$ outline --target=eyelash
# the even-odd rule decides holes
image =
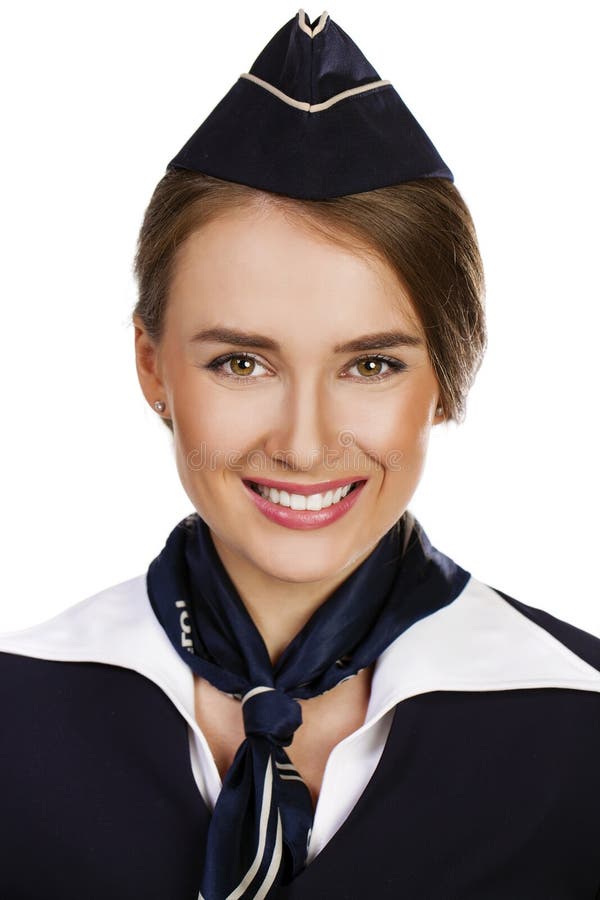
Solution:
[[[223,377],[229,378],[238,381],[247,381],[254,380],[252,376],[240,376],[224,372],[218,372],[219,368],[227,362],[233,359],[253,359],[261,365],[260,360],[252,354],[248,353],[230,353],[217,358],[203,367],[211,371],[215,371]],[[404,362],[381,354],[375,354],[373,355],[361,356],[352,361],[348,366],[351,367],[362,361],[371,360],[385,362],[390,368],[395,373],[405,370],[407,366]],[[379,382],[391,376],[389,372],[383,374],[368,376],[357,376],[357,380],[368,382]]]

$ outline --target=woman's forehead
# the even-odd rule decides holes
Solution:
[[[246,210],[234,211],[215,219],[190,235],[179,249],[170,286],[168,305],[173,316],[179,318],[224,318],[235,319],[238,325],[255,328],[257,320],[273,328],[280,324],[289,327],[300,320],[316,319],[324,329],[329,323],[337,328],[347,320],[360,320],[363,324],[362,331],[404,326],[418,327],[408,295],[391,266],[372,252],[367,254],[359,247],[354,249],[347,234],[340,244],[275,209],[255,215]]]

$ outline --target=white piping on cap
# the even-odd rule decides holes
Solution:
[[[307,15],[302,8],[298,10],[298,24],[301,30],[313,38],[324,28],[329,15],[327,11],[323,11],[316,26],[312,30],[310,27],[310,22]]]
[[[323,102],[312,105],[305,101],[301,101],[294,99],[266,81],[250,73],[243,73],[238,77],[248,79],[271,93],[284,102],[297,109],[312,113],[322,111],[330,107],[336,103],[348,97],[391,84],[390,80],[378,80],[350,89],[348,89],[335,95]]]

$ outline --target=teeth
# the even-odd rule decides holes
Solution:
[[[281,505],[296,510],[312,510],[317,511],[337,503],[348,494],[353,484],[349,484],[345,486],[338,488],[334,491],[330,490],[323,494],[319,493],[306,496],[266,487],[262,485],[256,485],[261,496],[273,503]]]

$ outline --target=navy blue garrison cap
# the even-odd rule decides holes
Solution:
[[[166,167],[194,170],[222,179],[293,197],[316,200],[362,192],[418,178],[435,177],[455,180],[431,141],[389,81],[382,80],[354,42],[324,11],[311,25],[303,8],[271,38],[248,72],[242,75]]]

